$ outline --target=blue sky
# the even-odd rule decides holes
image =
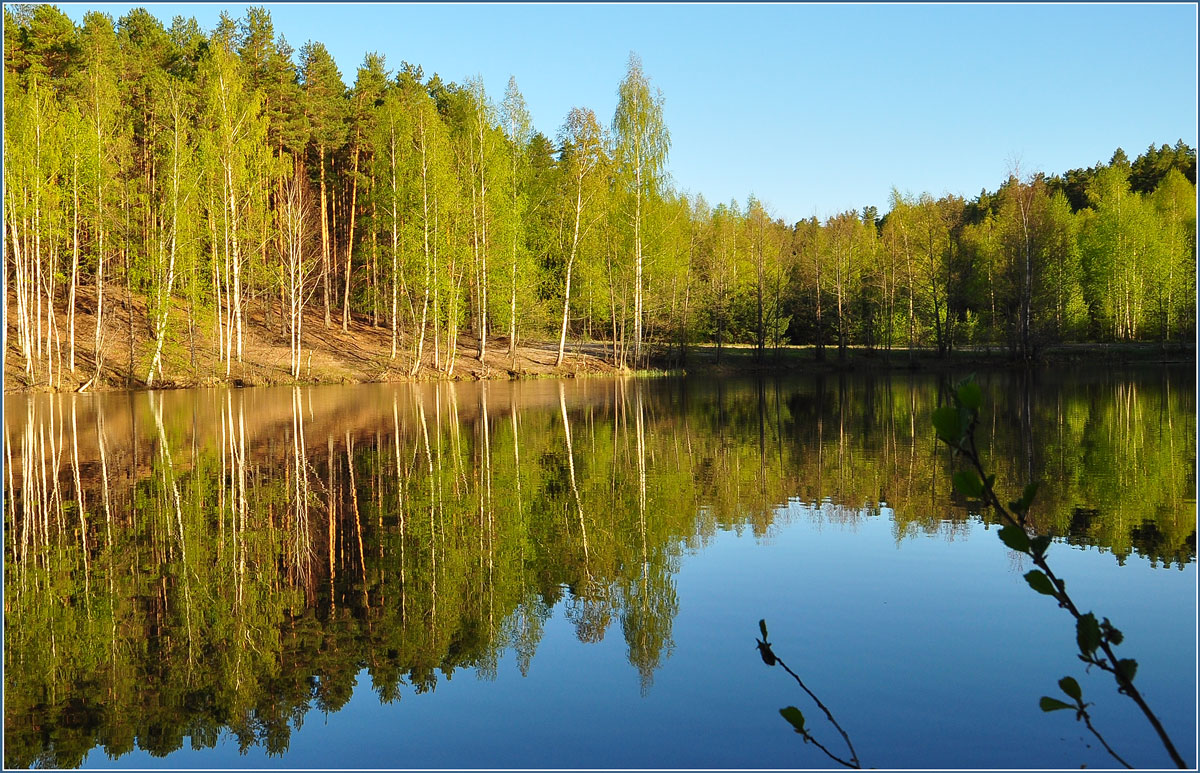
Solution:
[[[994,191],[1012,166],[1055,173],[1108,160],[1119,145],[1133,158],[1152,143],[1197,142],[1197,7],[1193,4],[854,5],[850,4],[352,4],[266,3],[276,28],[297,49],[310,38],[327,45],[349,86],[366,51],[382,52],[392,68],[405,59],[452,82],[480,74],[490,95],[499,102],[510,75],[515,76],[539,131],[554,136],[571,106],[587,106],[608,123],[631,50],[642,56],[645,72],[665,96],[665,117],[673,138],[669,167],[677,188],[706,196],[710,203],[755,195],[787,222],[873,205],[886,212],[890,191],[975,196],[983,187]],[[239,19],[245,4],[150,4],[145,6],[168,23],[173,15],[193,16],[210,30],[222,8]],[[134,6],[125,4],[61,4],[76,21],[93,8],[118,17]]]

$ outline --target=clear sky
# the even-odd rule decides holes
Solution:
[[[632,50],[641,55],[646,73],[665,96],[665,117],[673,139],[668,168],[678,189],[701,194],[711,203],[755,195],[786,222],[872,205],[887,212],[890,191],[972,196],[999,186],[1012,166],[1055,173],[1108,160],[1119,145],[1133,158],[1152,144],[1197,143],[1197,6],[1193,4],[684,4],[376,4],[266,3],[276,28],[297,49],[309,39],[326,44],[349,86],[366,52],[381,52],[393,69],[406,60],[453,82],[480,74],[492,99],[500,101],[510,75],[515,76],[538,129],[553,138],[571,106],[591,107],[606,124],[615,110],[617,88]],[[174,15],[193,16],[208,31],[222,9],[240,19],[245,4],[144,4],[167,24]],[[103,10],[117,19],[133,4],[59,4],[77,22],[87,10]]]

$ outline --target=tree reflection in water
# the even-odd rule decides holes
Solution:
[[[644,694],[672,649],[680,558],[724,529],[765,537],[787,517],[781,504],[802,500],[808,517],[849,521],[889,514],[896,534],[953,533],[972,515],[948,491],[948,455],[926,430],[937,397],[935,377],[842,377],[759,383],[669,379],[293,388],[10,397],[5,404],[5,764],[11,766],[77,766],[92,747],[117,756],[137,746],[163,756],[183,746],[211,747],[226,730],[241,744],[283,753],[309,710],[336,711],[348,702],[363,667],[383,702],[429,692],[460,668],[492,676],[509,649],[525,675],[558,604],[581,642],[600,642],[617,619]],[[980,379],[997,410],[979,433],[999,478],[1044,478],[1039,531],[1113,552],[1119,561],[1136,552],[1163,566],[1182,566],[1195,558],[1195,407],[1189,372],[1053,380],[1049,377]]]

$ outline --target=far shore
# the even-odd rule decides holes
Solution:
[[[447,374],[445,351],[436,351],[428,338],[420,368],[412,369],[415,343],[410,333],[399,335],[396,358],[391,357],[391,331],[356,318],[344,332],[337,320],[329,329],[315,312],[306,322],[300,378],[292,377],[286,335],[257,321],[245,333],[242,362],[226,363],[219,358],[210,336],[176,328],[166,350],[163,372],[149,384],[146,371],[154,346],[148,335],[139,336],[136,305],[131,372],[128,319],[118,305],[107,324],[103,366],[96,378],[92,322],[79,314],[83,334],[76,333],[76,369],[67,369],[67,348],[64,341],[61,368],[48,374],[39,368],[31,380],[19,353],[10,344],[5,363],[4,393],[102,391],[284,385],[427,382],[431,381],[685,374],[723,376],[862,371],[913,371],[936,372],[1021,368],[1028,364],[1013,359],[1004,347],[965,346],[942,356],[934,349],[848,347],[843,355],[836,347],[793,346],[769,347],[760,354],[753,345],[690,344],[682,356],[678,344],[650,343],[644,368],[635,370],[613,366],[611,343],[568,341],[562,364],[556,365],[557,341],[522,341],[511,353],[506,337],[489,337],[485,358],[480,361],[478,339],[467,335],[459,336],[453,370]],[[1044,348],[1032,366],[1108,366],[1195,363],[1195,345],[1189,342],[1061,344]]]
[[[163,350],[163,366],[152,382],[147,377],[155,346],[143,299],[136,297],[128,304],[120,288],[114,288],[105,309],[99,375],[96,367],[94,306],[82,292],[76,316],[75,368],[69,368],[69,338],[60,321],[53,357],[40,356],[31,378],[16,345],[14,303],[10,303],[9,336],[4,368],[4,393],[102,391],[286,385],[412,382],[669,374],[716,375],[887,370],[936,371],[1025,367],[1003,347],[962,347],[942,356],[934,349],[848,347],[842,357],[836,345],[827,345],[821,353],[813,346],[768,347],[760,354],[752,344],[691,343],[681,355],[679,344],[651,340],[646,346],[646,361],[636,370],[613,365],[611,342],[568,339],[561,364],[557,364],[557,341],[521,340],[511,350],[506,336],[489,336],[484,357],[480,360],[478,338],[459,334],[449,370],[444,332],[435,345],[431,331],[426,337],[419,368],[413,368],[417,343],[411,331],[401,331],[392,356],[392,335],[385,320],[356,315],[344,331],[338,313],[327,328],[320,310],[308,309],[303,324],[300,376],[291,374],[288,337],[277,315],[258,303],[246,314],[241,361],[226,362],[217,352],[215,321],[188,329],[184,310],[176,309]],[[1065,344],[1045,347],[1034,364],[1135,364],[1195,362],[1195,343],[1140,342]]]

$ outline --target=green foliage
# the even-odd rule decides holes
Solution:
[[[956,393],[959,402],[969,411],[978,411],[981,406],[983,397],[982,388],[972,379],[967,381],[957,388]]]
[[[1079,686],[1074,678],[1068,676],[1059,680],[1058,684],[1065,694],[1077,701],[1081,701],[1081,691]]]
[[[953,474],[953,483],[955,490],[966,497],[975,498],[980,498],[984,492],[984,484],[974,472],[969,470],[959,470]]]
[[[1030,547],[1030,541],[1025,529],[1018,525],[1009,524],[1002,527],[998,532],[998,536],[1005,545],[1011,549],[1018,552],[1027,553]]]
[[[526,670],[542,638],[547,612],[563,602],[576,635],[585,642],[618,635],[640,679],[650,680],[670,655],[678,604],[672,580],[681,556],[727,531],[767,537],[780,525],[780,502],[792,499],[817,517],[862,524],[887,508],[898,540],[911,533],[952,534],[971,518],[997,523],[995,516],[959,499],[946,485],[948,457],[928,442],[938,385],[926,376],[840,378],[815,375],[784,382],[733,383],[708,380],[580,381],[568,407],[578,501],[573,491],[561,412],[499,398],[492,383],[485,424],[476,391],[442,384],[424,405],[427,445],[419,408],[406,387],[384,386],[340,390],[304,392],[304,473],[298,479],[290,408],[274,389],[162,396],[166,457],[149,394],[135,395],[129,424],[109,399],[78,401],[82,497],[76,497],[69,452],[58,459],[64,513],[49,512],[48,544],[5,546],[8,638],[5,655],[9,758],[27,765],[44,747],[40,728],[58,727],[84,750],[99,744],[114,754],[134,747],[158,717],[162,750],[188,735],[212,744],[225,727],[269,729],[275,749],[286,745],[286,728],[317,704],[316,673],[321,705],[339,705],[363,663],[380,697],[407,699],[465,668],[485,669],[509,647]],[[1013,375],[980,378],[985,410],[1028,404],[1040,407],[1027,421],[1002,412],[981,450],[1005,481],[1027,473],[1026,442],[1040,449],[1031,473],[1057,482],[1039,491],[1030,531],[1064,542],[1102,546],[1117,561],[1136,554],[1159,565],[1184,567],[1194,559],[1188,476],[1177,450],[1194,445],[1194,396],[1157,371],[1147,376],[1065,383],[1049,372],[1034,385]],[[17,491],[5,492],[21,525],[26,499],[20,456],[47,426],[54,396],[41,395],[9,418]],[[246,519],[233,519],[229,446],[243,412],[246,418]],[[72,704],[73,686],[92,681],[121,699]],[[109,542],[97,438],[106,437],[112,538]],[[1087,481],[1103,475],[1140,484],[1116,484],[1099,501]],[[1100,509],[1083,530],[1071,525],[1079,502]],[[1079,479],[1053,477],[1062,459],[1079,467]],[[328,525],[332,515],[336,575],[330,578]],[[638,458],[647,461],[644,521]],[[1120,634],[1100,619],[1101,635],[1116,645]],[[399,452],[390,404],[399,397]],[[56,767],[78,764],[63,745]],[[118,632],[115,674],[110,659],[113,624]],[[138,438],[139,467],[132,468],[131,434]],[[1164,416],[1162,422],[1128,421],[1133,415]],[[296,481],[307,479],[308,491],[297,503]],[[354,428],[348,462],[344,421]],[[60,449],[73,447],[69,421]],[[256,729],[246,742],[266,743]]]
[[[1058,710],[1075,708],[1070,704],[1066,703],[1054,698],[1044,696],[1039,700],[1039,705],[1042,711],[1047,712]]]
[[[802,713],[795,706],[789,706],[779,710],[780,715],[793,727],[796,733],[807,736],[807,732],[805,726],[805,719]]]
[[[1076,622],[1076,639],[1081,655],[1087,657],[1093,657],[1101,642],[1101,635],[1099,626],[1094,615],[1090,612],[1079,617]]]
[[[1051,580],[1042,572],[1038,570],[1032,570],[1024,575],[1025,578],[1030,587],[1040,594],[1052,596],[1057,598],[1059,594]]]
[[[940,439],[955,447],[961,442],[965,428],[963,424],[960,410],[953,406],[941,406],[934,411],[932,415],[933,424]]]
[[[1131,659],[1117,659],[1112,648],[1122,643],[1123,635],[1105,618],[1099,623],[1093,612],[1081,613],[1066,590],[1066,582],[1054,576],[1045,555],[1050,540],[1043,534],[1035,544],[1028,539],[1029,509],[1038,491],[1035,484],[1026,485],[1021,500],[1010,503],[1010,509],[1005,509],[993,490],[994,476],[989,474],[986,485],[980,483],[973,470],[965,469],[954,473],[955,487],[962,493],[978,491],[984,498],[984,505],[993,509],[1005,525],[999,532],[1000,539],[1011,549],[1030,555],[1038,568],[1025,574],[1025,580],[1034,591],[1054,598],[1076,620],[1076,639],[1080,661],[1114,674],[1120,692],[1131,697],[1156,731],[1162,744],[1177,767],[1184,768],[1185,764],[1158,719],[1133,685],[1138,663]],[[936,414],[934,424],[941,439],[962,454],[964,462],[982,473],[983,467],[974,436],[982,397],[971,386],[973,377],[956,387],[953,400],[961,415],[951,418],[944,412],[939,425]],[[1076,701],[1077,719],[1082,720],[1110,754],[1126,767],[1130,767],[1109,745],[1092,724],[1076,681],[1069,676],[1059,681],[1061,690]],[[1043,695],[1039,705],[1044,712],[1073,708],[1071,704]],[[956,429],[965,424],[960,437],[946,430]]]
[[[1012,511],[1020,515],[1026,514],[1034,502],[1040,483],[1035,481],[1026,485],[1020,499],[1010,502],[1009,506]]]
[[[674,189],[666,165],[670,144],[663,99],[635,54],[627,63],[608,137],[588,108],[573,108],[557,144],[536,130],[513,80],[498,111],[481,83],[451,84],[404,61],[394,73],[380,54],[366,53],[349,90],[325,45],[311,40],[295,52],[274,29],[269,9],[249,8],[240,20],[224,14],[213,31],[180,16],[168,27],[142,8],[118,19],[91,11],[78,26],[53,6],[38,5],[6,14],[5,152],[10,230],[57,284],[45,291],[63,306],[71,283],[88,290],[75,301],[80,311],[104,285],[128,286],[169,359],[180,355],[175,317],[186,315],[189,341],[198,329],[214,328],[221,359],[242,357],[224,328],[245,326],[249,300],[281,297],[287,187],[299,187],[305,203],[300,254],[319,256],[301,294],[301,308],[311,306],[317,285],[334,291],[329,302],[416,336],[438,337],[438,368],[464,325],[538,340],[566,338],[606,341],[617,365],[647,346],[682,363],[693,343],[753,344],[759,365],[786,344],[816,344],[818,358],[836,341],[840,358],[852,347],[879,350],[1005,345],[1014,356],[1032,358],[1048,345],[1065,341],[1192,340],[1195,328],[1195,151],[1181,142],[1055,177],[1010,175],[997,190],[972,199],[894,194],[883,217],[874,205],[788,225],[752,196],[715,206]],[[33,326],[23,324],[13,342],[34,372]],[[99,326],[94,336],[111,349],[116,337]],[[170,243],[177,245],[176,277],[170,270]],[[260,311],[271,328],[274,304]]]

